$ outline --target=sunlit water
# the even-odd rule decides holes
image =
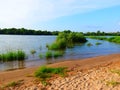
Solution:
[[[89,39],[87,43],[84,44],[80,44],[73,47],[75,48],[70,48],[65,50],[65,52],[63,56],[56,59],[52,58],[54,59],[45,60],[47,59],[40,59],[39,56],[40,53],[44,54],[47,51],[46,44],[51,44],[54,40],[55,42],[56,36],[36,36],[18,35],[0,35],[0,53],[4,53],[10,50],[15,50],[22,49],[26,53],[28,58],[26,60],[22,61],[3,62],[0,62],[0,70],[5,70],[18,68],[31,67],[35,66],[42,65],[50,63],[58,62],[62,60],[67,60],[71,59],[75,60],[76,59],[80,59],[92,57],[103,55],[113,54],[116,53],[120,53],[120,45],[118,44],[112,43],[105,41]],[[30,51],[34,49],[37,53],[34,54],[36,55],[31,55]],[[87,46],[87,44],[89,42],[93,44],[93,46]],[[96,42],[100,42],[103,44],[99,45],[95,45]]]

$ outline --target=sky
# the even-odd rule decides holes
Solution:
[[[103,31],[107,32],[111,32],[120,31],[120,0],[0,0],[0,28],[23,28],[39,30],[58,31],[68,30],[82,32],[92,32],[100,30]]]

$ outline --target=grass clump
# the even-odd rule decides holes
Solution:
[[[58,68],[46,67],[46,66],[43,66],[39,68],[35,73],[35,77],[40,78],[41,79],[41,81],[43,84],[47,82],[47,80],[55,74],[57,74],[62,76],[65,75],[66,72],[66,70],[65,70],[66,68],[65,67],[58,67]],[[43,82],[45,82],[43,83]]]
[[[6,53],[2,54],[0,54],[0,60],[3,61],[7,61],[20,60],[24,60],[26,56],[25,52],[21,50],[17,50],[19,51],[10,51]]]
[[[114,86],[113,87],[117,85],[120,85],[120,82],[115,81],[111,80],[113,81],[108,81],[107,80],[106,85],[110,86]]]
[[[96,45],[101,45],[103,43],[97,42],[96,41]]]
[[[31,50],[30,52],[33,56],[36,52],[36,50]]]
[[[87,46],[93,46],[93,44],[91,43],[87,43]]]
[[[120,77],[120,70],[109,70],[113,73],[115,73],[119,75]]]

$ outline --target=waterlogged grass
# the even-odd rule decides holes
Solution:
[[[35,77],[39,78],[41,82],[41,83],[46,84],[48,79],[49,79],[55,74],[62,75],[60,76],[65,76],[66,74],[66,69],[67,68],[63,67],[54,68],[50,67],[43,66],[41,67],[34,73]]]
[[[47,51],[45,55],[46,58],[49,59],[47,58],[52,58],[52,52],[51,51]]]
[[[107,37],[99,36],[88,36],[88,38],[100,40],[107,40],[108,38]]]
[[[74,44],[79,43],[85,43],[87,41],[85,37],[84,38],[83,34],[75,32],[60,32],[57,37],[56,41],[51,44],[52,45],[47,45],[48,49],[51,50],[59,50],[63,49],[63,50],[67,48],[70,48],[74,46]]]
[[[60,51],[55,51],[53,55],[55,58],[62,56],[63,56],[64,52]]]
[[[36,49],[35,51],[34,49],[29,52],[33,55],[36,53]]]
[[[63,56],[64,52],[65,51],[48,51],[44,54],[40,53],[39,56],[40,59],[47,58],[45,59],[56,58]]]
[[[87,46],[93,46],[93,44],[91,43],[87,43]]]
[[[103,43],[97,42],[96,41],[96,45],[101,45]]]
[[[27,57],[26,56],[25,52],[21,50],[16,50],[18,51],[10,51],[6,53],[2,54],[0,54],[0,61],[8,61],[19,60],[23,60]]]
[[[108,37],[96,36],[88,36],[88,38],[100,40],[105,40],[110,42],[119,43],[120,45],[120,36],[109,37],[107,38]]]

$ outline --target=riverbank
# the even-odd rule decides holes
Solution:
[[[106,85],[106,83],[112,80],[119,81],[120,77],[120,76],[117,75],[110,72],[110,70],[114,69],[118,70],[119,69],[120,71],[120,54],[113,54],[111,55],[103,56],[99,56],[97,57],[80,60],[73,60],[65,61],[53,64],[47,65],[50,67],[68,67],[69,72],[68,73],[68,77],[63,78],[59,77],[55,77],[52,81],[51,79],[51,86],[47,86],[46,88],[50,90],[56,89],[60,89],[69,90],[71,87],[71,89],[80,90],[108,90],[112,88],[114,90],[116,90],[120,88],[120,85],[119,85],[115,87]],[[22,81],[22,85],[15,87],[14,86],[14,90],[35,90],[32,88],[37,88],[37,90],[42,90],[40,89],[44,87],[39,83],[36,83],[35,81],[35,77],[33,77],[33,74],[38,67],[32,67],[34,68],[29,68],[17,70],[11,71],[0,72],[0,86],[6,85],[6,84],[11,82],[14,81]]]

